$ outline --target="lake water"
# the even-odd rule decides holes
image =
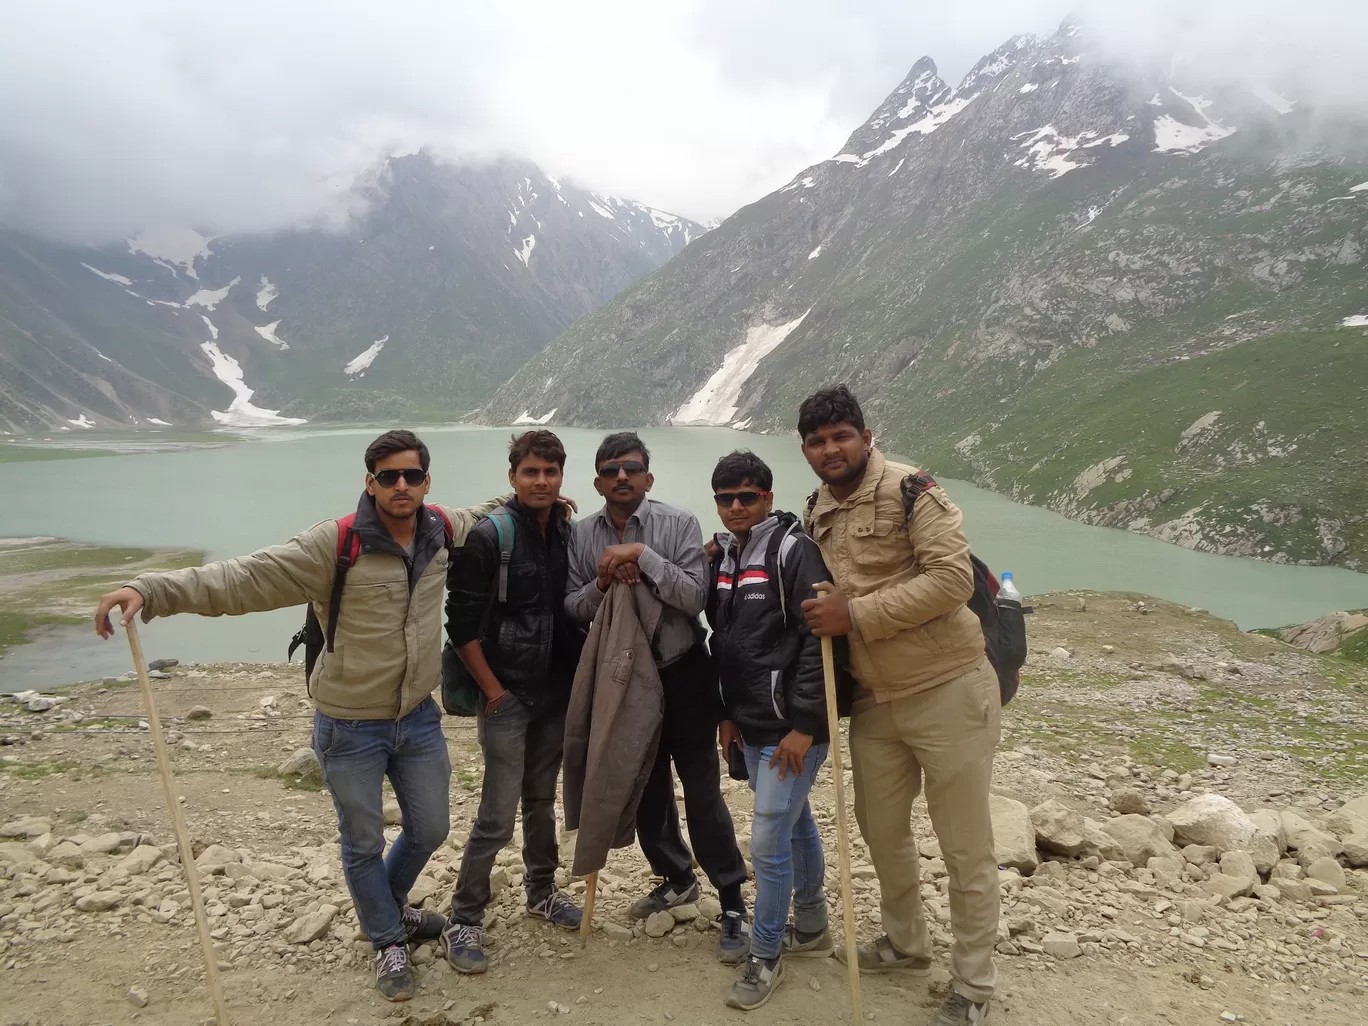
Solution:
[[[219,448],[59,461],[0,464],[0,537],[56,536],[107,544],[205,549],[209,559],[238,555],[284,539],[316,522],[351,512],[363,487],[362,452],[377,428],[270,432]],[[1204,608],[1248,628],[1306,621],[1330,611],[1368,606],[1368,576],[1331,568],[1280,566],[1193,552],[1123,531],[1086,526],[960,482],[944,481],[964,515],[973,547],[996,571],[1012,570],[1025,594],[1074,588],[1141,592]],[[652,451],[656,498],[690,508],[699,515],[706,533],[719,529],[711,498],[709,475],[717,457],[736,447],[751,447],[775,469],[778,506],[796,511],[816,483],[793,438],[741,434],[728,429],[660,428],[640,431]],[[141,627],[149,658],[175,657],[185,661],[276,661],[303,617],[301,608],[238,617],[176,616]],[[102,644],[88,627],[56,629],[36,643],[14,647],[0,661],[0,692],[36,688],[121,674],[129,668],[128,649],[118,638]],[[433,500],[463,506],[507,491],[506,429],[457,426],[421,430],[432,452]],[[560,428],[569,455],[566,490],[589,512],[599,504],[592,485],[592,457],[602,433]]]

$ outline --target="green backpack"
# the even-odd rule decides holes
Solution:
[[[449,715],[469,717],[476,715],[483,701],[483,693],[448,638],[442,651],[442,705]],[[499,567],[477,638],[481,643],[485,641],[495,602],[502,604],[507,602],[509,572],[515,537],[515,517],[505,508],[501,507],[488,515],[488,519],[495,524],[499,543]]]

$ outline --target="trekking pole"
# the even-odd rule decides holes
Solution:
[[[822,637],[821,642],[827,712],[836,800],[840,882],[845,938],[846,956],[853,1021],[858,1026],[862,1026],[863,1020],[852,888],[850,848],[844,789],[844,772],[841,754],[833,645],[831,637]]]
[[[176,791],[172,769],[136,624],[130,620],[126,630],[134,664],[145,704],[159,770],[176,837],[182,870],[190,896],[206,971],[206,977],[213,1001],[219,1026],[230,1026],[198,877],[183,814]]]
[[[591,930],[591,921],[595,906],[598,880],[598,872],[596,871],[586,876],[586,896],[580,928],[580,939],[582,948],[586,947]]]

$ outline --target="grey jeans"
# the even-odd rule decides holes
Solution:
[[[556,785],[562,762],[565,709],[534,710],[508,692],[494,714],[481,709],[478,715],[478,735],[484,754],[484,775],[480,805],[463,856],[451,913],[451,921],[466,925],[481,925],[491,896],[490,876],[498,852],[512,840],[519,803],[522,807],[524,880],[529,907],[539,902],[554,888],[559,855],[554,808]]]

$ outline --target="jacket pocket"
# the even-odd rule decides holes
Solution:
[[[853,535],[851,549],[852,559],[862,576],[869,578],[882,579],[911,565],[913,560],[909,542],[902,530],[900,521],[894,519],[878,518],[867,528],[852,527]]]

